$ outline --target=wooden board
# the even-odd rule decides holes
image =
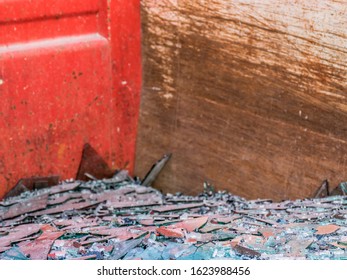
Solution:
[[[290,199],[310,196],[323,180],[328,178],[332,186],[347,179],[347,101],[347,6],[345,1],[313,1],[265,0],[261,1],[231,0],[162,1],[144,0],[142,4],[143,52],[144,83],[142,95],[135,173],[142,177],[155,160],[165,153],[172,152],[173,156],[165,172],[161,174],[155,185],[167,193],[179,191],[192,194],[202,191],[202,183],[206,180],[214,184],[219,189],[226,189],[236,194],[250,198]]]

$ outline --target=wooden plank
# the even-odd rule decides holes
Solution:
[[[329,179],[333,186],[346,178],[347,131],[345,124],[347,109],[347,7],[340,1],[304,2],[284,0],[248,1],[244,0],[178,1],[164,1],[144,0],[142,6],[144,70],[144,82],[137,149],[136,175],[143,176],[152,163],[164,153],[172,152],[173,156],[165,172],[160,175],[156,186],[168,192],[180,191],[195,193],[202,190],[202,181],[208,180],[216,184],[219,189],[226,189],[248,198],[267,197],[278,199],[310,196],[325,178]]]

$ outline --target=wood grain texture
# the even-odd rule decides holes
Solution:
[[[269,197],[277,200],[310,196],[323,180],[328,178],[332,186],[347,179],[347,101],[347,2],[343,1],[235,0],[168,0],[164,1],[142,0],[142,10],[144,86],[142,94],[135,174],[143,176],[151,165],[165,153],[173,152],[172,160],[158,179],[155,186],[166,192],[182,192],[193,194],[201,191],[203,181],[208,180],[219,189],[225,189],[248,198]]]

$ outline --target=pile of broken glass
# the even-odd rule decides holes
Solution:
[[[0,259],[46,259],[50,260],[75,259],[172,260],[253,259],[347,259],[347,197],[343,195],[320,198],[278,202],[267,200],[247,200],[224,191],[214,192],[208,189],[196,196],[189,196],[181,194],[163,194],[151,187],[143,186],[122,172],[110,179],[96,180],[85,182],[76,181],[63,183],[54,187],[23,193],[21,195],[0,201]]]

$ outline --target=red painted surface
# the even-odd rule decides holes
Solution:
[[[141,81],[140,34],[140,13],[139,0],[40,0],[33,1],[22,0],[0,0],[0,192],[0,199],[21,177],[40,176],[59,174],[64,178],[75,178],[84,143],[90,143],[113,169],[126,166],[129,170],[133,169],[137,123]]]

